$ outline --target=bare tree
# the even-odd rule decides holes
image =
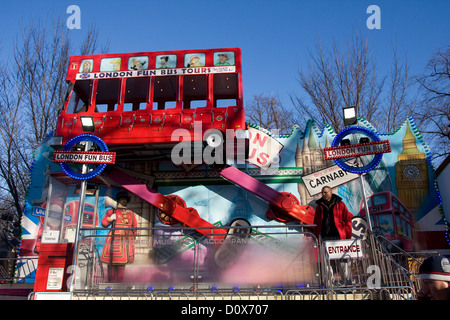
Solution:
[[[373,49],[369,46],[367,37],[361,37],[357,31],[342,49],[334,40],[331,50],[325,50],[320,39],[315,46],[315,51],[310,52],[310,58],[307,69],[298,71],[299,77],[298,81],[305,94],[304,95],[290,94],[291,100],[299,114],[304,116],[299,118],[305,123],[309,119],[314,119],[319,125],[330,124],[337,132],[343,129],[343,107],[356,106],[357,115],[378,126],[380,130],[389,131],[394,129],[405,119],[401,116],[410,112],[410,106],[407,100],[408,74],[406,65],[399,62],[394,48],[394,60],[390,76],[379,77],[375,61],[373,57]],[[386,87],[386,80],[390,80],[390,85]]]
[[[91,54],[98,51],[100,53],[107,53],[109,50],[109,43],[108,41],[100,43],[99,40],[98,34],[98,30],[94,24],[92,24],[88,26],[88,31],[85,38],[83,40],[81,44],[80,43],[79,55],[86,55]],[[99,48],[99,45],[101,45],[101,48]]]
[[[26,151],[28,145],[23,143],[17,138],[24,135],[24,124],[26,120],[20,108],[21,107],[24,88],[13,81],[2,67],[0,74],[0,111],[2,115],[0,122],[0,177],[1,181],[0,186],[0,201],[2,201],[2,207],[10,214],[16,212],[13,208],[17,209],[23,206],[23,198],[28,182],[28,165],[31,161],[31,157],[30,153]]]
[[[278,134],[289,134],[295,122],[292,111],[285,108],[278,97],[270,95],[271,96],[265,96],[261,95],[254,95],[253,100],[247,102],[246,109],[246,115],[247,121],[260,126],[266,129],[270,129]]]
[[[400,63],[397,53],[397,49],[394,47],[393,54],[393,61],[390,73],[387,77],[388,81],[386,91],[386,96],[380,108],[381,112],[378,116],[381,121],[375,122],[383,131],[392,132],[397,129],[402,122],[409,116],[414,114],[416,105],[415,97],[409,95],[409,89],[413,84],[410,80],[409,72],[406,60],[404,64]]]
[[[423,74],[417,77],[417,81],[421,87],[422,96],[416,118],[418,122],[422,132],[428,138],[427,140],[431,145],[433,152],[432,158],[434,164],[438,164],[444,160],[450,153],[450,58],[450,45],[445,48],[440,49],[430,58]]]
[[[0,119],[0,208],[2,216],[9,215],[11,221],[19,221],[24,207],[26,190],[29,182],[29,172],[32,159],[32,150],[46,135],[55,129],[58,113],[63,103],[67,89],[65,78],[68,66],[69,55],[74,51],[69,39],[69,32],[65,25],[65,21],[57,20],[52,23],[33,21],[26,25],[22,25],[20,36],[14,45],[12,61],[8,64],[4,63],[0,65],[0,111],[3,115]],[[90,53],[97,48],[97,31],[92,25],[88,31],[87,36],[81,47],[82,53]]]
[[[13,81],[19,86],[23,87],[21,111],[26,113],[27,120],[32,122],[28,138],[31,145],[36,144],[54,127],[56,121],[59,104],[62,102],[61,98],[66,88],[64,79],[65,69],[68,62],[69,48],[68,33],[61,21],[56,21],[48,30],[48,24],[33,21],[26,26],[21,26],[22,35],[21,44],[17,43],[14,47],[14,63],[13,68],[18,71],[13,74]],[[29,107],[24,108],[25,105]]]

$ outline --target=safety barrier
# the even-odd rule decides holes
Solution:
[[[105,242],[106,234],[98,235],[99,229],[86,229],[80,250],[79,262],[85,270],[73,294],[73,299],[88,300],[128,299],[161,300],[385,300],[414,300],[417,287],[416,275],[398,261],[371,232],[366,239],[350,242],[360,246],[360,253],[350,258],[345,253],[339,259],[330,259],[326,243],[316,238],[305,227],[289,226],[268,226],[234,227],[237,231],[229,233],[240,236],[220,239],[196,233],[195,229],[186,227],[173,227],[138,229],[134,244],[137,251],[142,247],[152,246],[148,253],[150,263],[145,265],[142,270],[157,269],[167,275],[163,280],[158,280],[137,282],[111,283],[107,281],[107,266],[99,258],[101,254],[94,244]],[[251,277],[242,282],[237,273],[232,273],[234,282],[217,273],[217,269],[226,272],[227,267],[230,271],[236,268],[246,277]],[[191,259],[185,260],[183,265],[170,262],[183,252],[188,252]],[[216,265],[212,267],[205,262],[205,255],[212,255],[206,248],[215,256]]]
[[[412,291],[410,287],[385,287],[377,290],[373,290],[365,288],[318,289],[308,290],[289,290],[284,292],[276,290],[252,291],[231,292],[226,290],[215,292],[199,292],[185,291],[163,292],[156,292],[150,293],[146,291],[138,290],[120,290],[108,292],[90,291],[77,291],[73,292],[73,299],[76,300],[256,300],[260,301],[279,300],[347,300],[351,301],[356,300],[412,300]]]
[[[17,258],[0,258],[0,283],[4,284],[13,283],[22,283],[26,282],[30,283],[34,282],[35,273],[33,272],[37,266],[38,257],[19,257]]]
[[[381,243],[383,249],[389,253],[391,259],[396,262],[397,266],[407,274],[413,285],[415,290],[413,291],[417,292],[421,289],[422,283],[418,276],[418,271],[421,264],[425,259],[433,255],[439,254],[435,251],[406,252],[401,248],[381,235],[376,235],[376,238],[380,244]]]
[[[318,253],[317,241],[314,236],[299,226],[257,226],[247,227],[238,225],[229,227],[233,231],[226,237],[218,237],[212,230],[210,235],[206,235],[193,228],[186,227],[140,228],[136,230],[137,236],[114,236],[113,243],[120,245],[124,243],[132,244],[136,252],[134,262],[126,266],[128,277],[123,283],[112,283],[108,281],[109,263],[107,258],[100,258],[112,241],[107,240],[110,236],[101,229],[82,229],[83,237],[80,241],[76,289],[93,290],[103,290],[107,289],[118,290],[128,286],[140,289],[163,290],[170,288],[178,290],[190,290],[196,292],[200,290],[220,290],[238,287],[242,289],[265,288],[274,284],[292,286],[320,286],[320,280],[316,262],[311,260],[311,256],[317,259]],[[129,279],[132,273],[140,275],[139,279]]]
[[[348,257],[350,253],[346,253],[335,259],[330,259],[326,256],[331,252],[326,252],[327,248],[324,243],[321,243],[322,252],[321,256],[323,263],[321,263],[321,268],[323,283],[326,288],[337,289],[345,288],[349,289],[356,288],[366,288],[384,292],[387,296],[398,295],[404,295],[403,291],[409,287],[410,298],[414,298],[414,284],[409,275],[409,271],[399,265],[391,255],[372,233],[369,233],[367,239],[360,241],[353,239],[349,245],[361,249],[358,253],[352,257]],[[401,293],[397,292],[399,289]]]
[[[76,280],[72,292],[72,299],[81,300],[410,300],[415,298],[415,292],[420,288],[416,270],[420,260],[404,252],[390,253],[370,231],[366,239],[337,242],[341,255],[332,255],[338,250],[330,248],[330,243],[318,239],[308,231],[308,226],[291,225],[281,226],[233,226],[227,237],[218,238],[213,233],[206,235],[188,227],[137,228],[136,236],[117,237],[116,241],[132,241],[136,251],[135,262],[126,266],[128,276],[120,283],[108,282],[108,262],[101,258],[108,234],[104,229],[82,229],[82,237],[78,251]],[[129,277],[133,274],[140,274],[137,278]]]

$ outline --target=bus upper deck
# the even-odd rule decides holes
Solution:
[[[202,138],[194,135],[194,121],[201,123],[201,134],[210,129],[218,129],[224,132],[228,129],[245,129],[245,118],[242,97],[241,53],[239,47],[218,49],[192,50],[75,56],[70,58],[66,80],[70,83],[63,108],[58,119],[55,137],[64,145],[72,137],[85,133],[92,133],[99,137],[109,146],[143,146],[173,143],[171,139],[172,133],[175,129],[181,128],[188,129],[195,141]]]

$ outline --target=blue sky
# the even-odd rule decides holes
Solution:
[[[90,1],[71,0],[37,1],[24,0],[3,2],[0,12],[0,23],[2,34],[0,41],[0,58],[4,60],[10,57],[13,41],[20,33],[19,21],[26,23],[32,18],[48,19],[55,16],[65,20],[71,15],[65,12],[69,5],[78,5],[81,10],[81,30],[70,30],[70,35],[76,45],[86,33],[90,24],[95,23],[99,30],[100,41],[109,42],[109,53],[230,47],[241,47],[243,55],[244,101],[250,100],[255,94],[278,95],[286,105],[290,105],[288,94],[292,92],[300,92],[296,81],[298,68],[305,68],[308,53],[319,35],[325,47],[331,47],[333,38],[341,45],[350,38],[354,30],[358,29],[366,33],[373,48],[380,74],[387,73],[392,62],[392,49],[396,44],[399,58],[407,57],[411,75],[422,72],[430,56],[439,48],[450,45],[450,0],[410,0],[406,1],[364,0],[312,0],[280,1],[254,0],[225,1],[196,0],[106,1],[102,0]],[[370,15],[366,11],[369,5],[378,5],[381,11],[381,29],[369,30],[365,24]]]

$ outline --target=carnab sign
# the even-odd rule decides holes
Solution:
[[[345,171],[336,165],[304,176],[303,175],[302,179],[308,192],[311,197],[320,193],[323,187],[326,186],[333,188],[351,181],[358,178],[358,175]]]

